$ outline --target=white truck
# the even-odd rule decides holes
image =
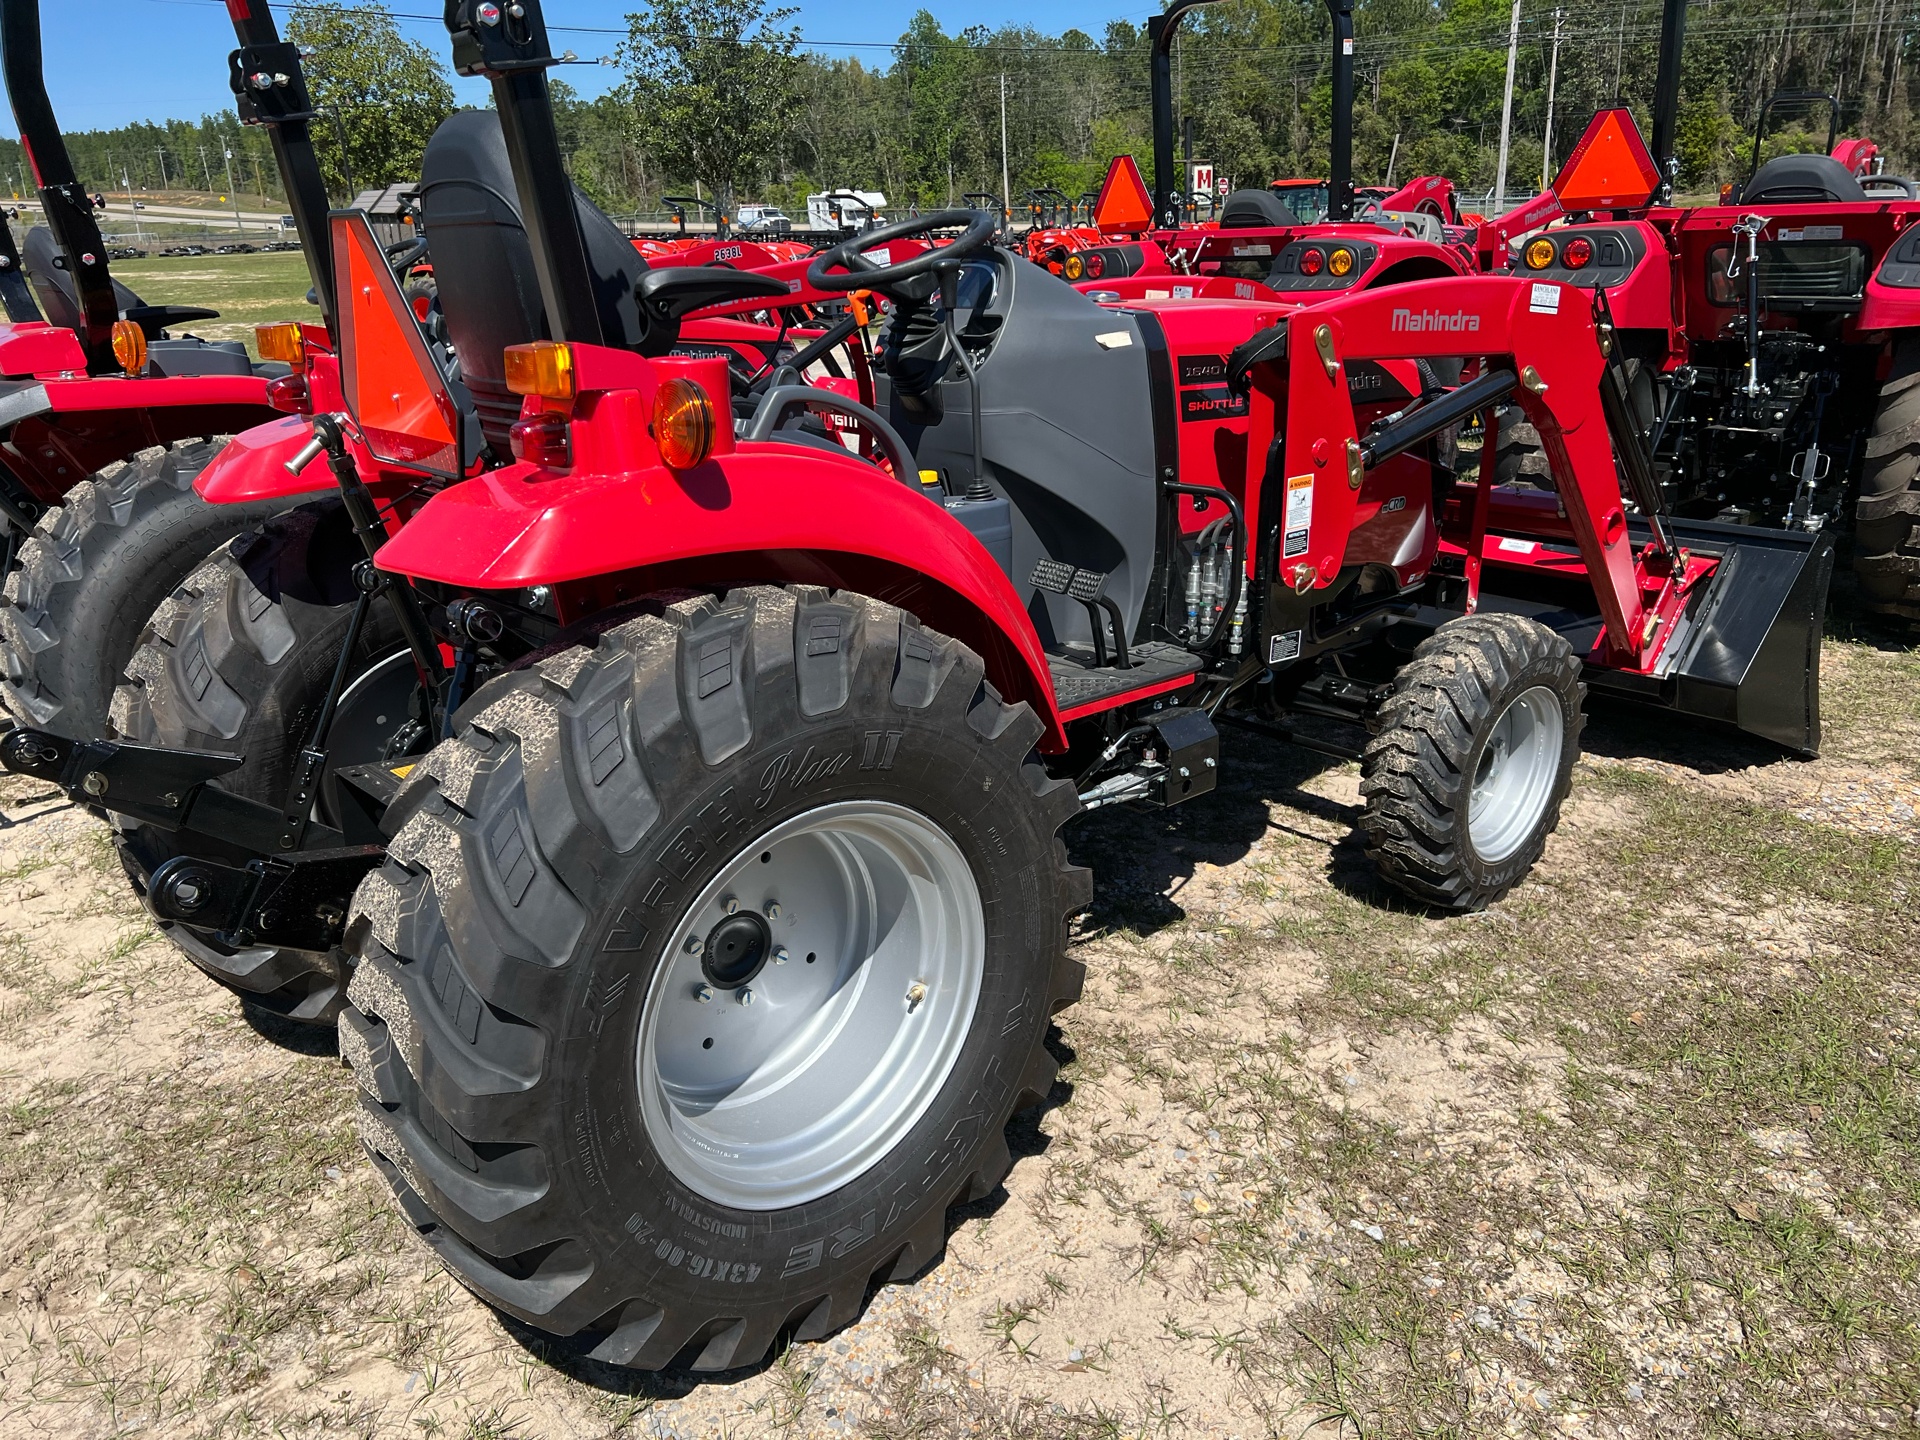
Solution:
[[[791,233],[792,221],[775,205],[741,204],[738,208],[734,229],[737,233],[764,235]]]
[[[818,231],[830,231],[850,228],[861,229],[885,223],[883,208],[887,199],[882,192],[839,189],[807,195],[808,228]]]

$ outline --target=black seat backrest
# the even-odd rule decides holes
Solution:
[[[1743,190],[1740,204],[1841,203],[1866,201],[1867,195],[1859,182],[1842,164],[1828,156],[1817,154],[1798,154],[1778,157],[1761,165]]]
[[[1279,196],[1266,189],[1245,188],[1231,192],[1222,208],[1219,227],[1225,229],[1298,226],[1301,221]]]
[[[453,114],[438,127],[425,149],[419,190],[421,215],[446,328],[491,449],[507,454],[507,430],[518,417],[522,402],[504,384],[504,349],[550,336],[498,115],[470,109]],[[574,196],[606,342],[648,353],[665,353],[675,336],[650,321],[637,302],[633,290],[648,266],[619,228],[575,187]]]
[[[85,340],[84,322],[76,285],[65,267],[65,257],[51,231],[42,225],[28,230],[23,248],[22,264],[42,312],[51,324],[72,329]],[[115,279],[113,284],[118,312],[122,313],[145,304],[135,293]]]

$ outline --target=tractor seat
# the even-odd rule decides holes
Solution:
[[[50,323],[73,330],[84,339],[85,326],[77,289],[66,268],[66,260],[51,230],[44,226],[34,226],[28,230],[23,248],[22,264],[42,312]],[[143,300],[115,278],[113,284],[117,311],[123,314],[131,310],[146,308]]]
[[[635,290],[640,306],[660,328],[676,327],[687,314],[709,305],[753,298],[786,299],[791,293],[785,281],[762,273],[709,266],[675,266],[651,269],[639,279]]]
[[[1230,193],[1222,208],[1219,224],[1220,229],[1237,229],[1299,226],[1302,222],[1277,194],[1265,189],[1245,188]]]
[[[421,224],[427,237],[446,330],[490,448],[502,458],[509,453],[508,431],[519,415],[522,400],[505,386],[505,348],[551,337],[499,119],[494,112],[471,110],[454,113],[436,129],[424,152],[419,190]],[[652,355],[666,354],[677,337],[677,325],[641,308],[635,289],[650,268],[619,228],[575,187],[574,198],[603,334],[608,343]]]
[[[260,374],[269,379],[287,370],[279,364],[254,365],[241,342],[203,341],[195,337],[167,338],[166,327],[219,317],[219,311],[198,307],[148,304],[116,278],[112,282],[119,316],[138,324],[149,339],[148,374],[153,377]],[[42,312],[52,324],[72,329],[84,339],[85,327],[77,289],[66,267],[64,255],[50,230],[39,225],[28,230],[21,260]]]
[[[1828,156],[1817,154],[1798,154],[1777,157],[1760,166],[1744,189],[1739,203],[1743,205],[1865,202],[1867,196],[1859,181],[1842,164]]]

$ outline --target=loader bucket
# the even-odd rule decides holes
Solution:
[[[1776,530],[1703,521],[1671,520],[1677,544],[1700,555],[1719,555],[1720,565],[1677,623],[1652,677],[1589,668],[1589,686],[1743,731],[1807,756],[1817,754],[1820,742],[1818,692],[1819,660],[1834,546],[1831,534]]]

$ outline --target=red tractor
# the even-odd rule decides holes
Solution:
[[[1604,297],[1629,375],[1636,425],[1646,437],[1662,498],[1676,514],[1818,532],[1852,530],[1852,565],[1862,591],[1873,609],[1920,620],[1920,424],[1913,399],[1920,354],[1920,212],[1911,183],[1884,177],[1870,197],[1855,170],[1871,163],[1862,143],[1832,144],[1832,154],[1787,155],[1759,164],[1734,203],[1686,209],[1669,204],[1685,5],[1667,0],[1650,156],[1625,111],[1582,143],[1609,149],[1580,177],[1577,151],[1554,186],[1572,219],[1515,247],[1511,262],[1519,274]],[[1523,426],[1505,430],[1503,465],[1510,477],[1531,477],[1541,466],[1537,437]]]
[[[0,44],[8,93],[49,226],[28,232],[22,256],[0,220],[0,480],[0,574],[5,577],[4,608],[0,608],[0,715],[79,738],[101,733],[114,685],[147,614],[209,550],[261,516],[257,508],[210,508],[190,488],[224,436],[271,417],[267,386],[285,367],[253,364],[241,344],[170,335],[170,329],[218,315],[208,308],[149,305],[113,278],[93,204],[74,172],[44,84],[38,0],[0,0]]]
[[[870,290],[891,302],[868,405],[828,388],[778,383],[743,406],[725,357],[678,356],[605,302],[553,137],[542,9],[454,0],[447,11],[457,69],[490,78],[550,336],[505,349],[517,461],[450,483],[448,379],[423,348],[389,343],[413,323],[361,220],[336,217],[342,412],[318,417],[295,466],[324,457],[362,534],[379,528],[350,441],[434,490],[354,574],[354,626],[383,604],[409,639],[426,753],[336,769],[336,809],[316,817],[309,788],[261,802],[219,788],[242,756],[18,731],[0,741],[0,761],[173,838],[176,852],[147,875],[153,912],[220,945],[336,954],[350,975],[340,1043],[361,1088],[361,1137],[418,1234],[488,1302],[613,1364],[721,1370],[760,1361],[782,1334],[816,1340],[856,1317],[875,1282],[916,1276],[943,1253],[948,1208],[991,1192],[1010,1165],[1003,1123],[1051,1085],[1047,1019],[1080,990],[1065,923],[1091,894],[1058,835],[1084,809],[1199,800],[1220,777],[1219,722],[1284,743],[1296,715],[1351,722],[1361,771],[1369,849],[1387,880],[1441,911],[1489,905],[1528,872],[1558,821],[1591,687],[1742,729],[1802,752],[1818,745],[1816,654],[1832,543],[1823,535],[1674,520],[1661,503],[1607,324],[1579,288],[1524,278],[1455,276],[1298,301],[1220,297],[1100,300],[993,243],[994,216],[952,210],[851,235],[809,264],[802,294]],[[1438,449],[1464,418],[1510,404],[1541,434],[1557,496],[1459,482]],[[798,408],[839,416],[879,441],[871,459],[782,423]],[[753,273],[709,269],[705,283],[761,305]],[[310,776],[329,764],[325,724],[300,758]]]

